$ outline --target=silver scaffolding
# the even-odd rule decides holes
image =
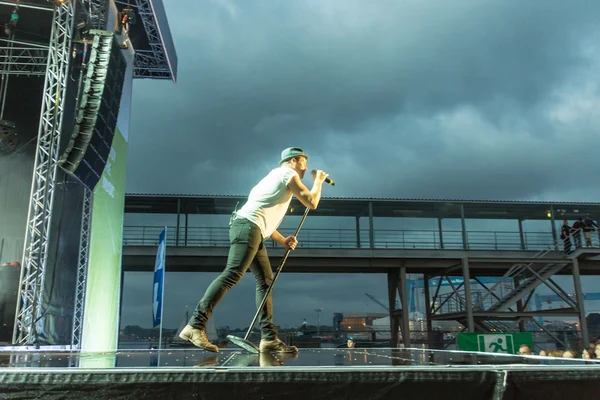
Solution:
[[[6,39],[0,38],[0,69],[3,79],[7,80],[10,75],[45,76],[43,96],[27,222],[13,339],[14,344],[36,344],[36,325],[41,318],[48,248],[58,159],[58,147],[62,125],[63,109],[69,66],[71,45],[75,35],[75,22],[85,19],[90,29],[106,29],[109,10],[109,0],[68,0],[56,5],[38,5],[27,3],[19,4],[23,8],[29,8],[53,12],[52,29],[49,45],[17,40],[13,37]],[[157,21],[149,0],[136,0],[144,27],[152,50],[135,55],[134,78],[171,78],[172,73],[165,55]],[[83,319],[92,211],[92,192],[85,188],[81,224],[81,231],[71,343],[73,347],[80,347]],[[0,1],[5,5],[12,5],[16,2]]]
[[[13,337],[13,344],[36,344],[36,325],[41,316],[43,291],[48,253],[49,235],[59,154],[59,141],[63,118],[63,111],[70,58],[70,48],[72,39],[75,10],[75,2],[67,1],[54,7],[52,28],[48,51],[47,63],[37,144],[27,222],[22,265]]]
[[[134,68],[133,73],[135,78],[172,79],[172,73],[169,66],[163,42],[160,37],[159,30],[156,19],[149,0],[135,0],[139,15],[145,30],[147,34],[150,50],[136,50],[134,60]]]
[[[95,29],[104,29],[106,28],[108,13],[108,0],[80,0],[84,8],[87,13],[90,28]]]
[[[29,41],[17,40],[10,38],[0,37],[0,69],[3,75],[45,76],[48,59],[48,45]],[[105,29],[108,17],[108,0],[77,0],[80,5],[77,9],[77,14],[85,17],[91,29]],[[52,11],[51,6],[37,6],[29,4],[20,4],[18,7]],[[156,25],[153,18],[150,18],[148,23],[151,27]],[[0,4],[17,4],[14,2],[4,2],[0,1]],[[159,60],[161,56],[157,56]]]
[[[89,249],[91,232],[92,212],[92,208],[93,192],[87,188],[84,188],[84,192],[81,227],[79,251],[78,256],[78,265],[76,283],[76,287],[71,344],[72,348],[78,349],[81,347],[81,343],[83,328],[83,320],[87,279],[87,271],[89,255]]]
[[[3,75],[3,79],[7,79],[7,75],[40,76],[45,76],[48,57],[48,46],[34,43],[9,39],[1,39],[8,45],[0,48],[0,69]]]
[[[13,338],[14,344],[36,344],[36,325],[42,317],[41,307],[44,294],[44,282],[48,257],[48,249],[58,158],[58,144],[60,140],[63,111],[62,105],[65,95],[71,45],[77,34],[75,22],[87,21],[87,27],[91,29],[106,29],[109,13],[109,0],[63,0],[54,4],[50,1],[35,3],[5,0],[1,4],[52,12],[52,31],[48,43],[38,43],[10,38],[0,38],[0,73],[4,82],[0,89],[0,98],[6,91],[6,82],[10,76],[44,76],[45,80],[34,168],[23,250],[22,265]],[[151,0],[136,0],[137,6],[151,49],[134,56],[134,78],[170,79],[173,75],[159,25],[160,16],[156,16]],[[80,243],[78,258],[75,299],[71,343],[75,347],[80,347],[85,299],[93,194],[84,187]]]

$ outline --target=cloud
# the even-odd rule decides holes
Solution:
[[[234,19],[237,15],[239,13],[239,9],[235,4],[235,3],[229,0],[211,0],[215,3],[224,9],[231,18]]]
[[[595,76],[598,29],[593,16],[600,5],[587,2],[576,7],[561,2],[517,4],[498,2],[379,2],[368,6],[357,1],[254,2],[214,1],[166,3],[180,59],[179,83],[136,81],[129,162],[128,190],[132,192],[174,192],[228,194],[247,193],[256,181],[277,163],[280,150],[291,145],[304,147],[312,156],[311,165],[326,169],[342,184],[330,195],[415,197],[526,198],[556,194],[559,187],[574,197],[598,195],[598,189],[571,191],[599,165],[589,156],[583,169],[576,160],[584,160],[585,144],[597,138],[595,106],[599,100]],[[236,18],[222,18],[224,10]],[[560,158],[571,160],[562,167]]]

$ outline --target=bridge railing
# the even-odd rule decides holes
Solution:
[[[299,233],[299,248],[327,248],[350,249],[358,248],[395,249],[464,249],[462,231],[444,230],[441,236],[438,230],[373,230],[373,246],[371,246],[369,230],[341,229],[305,228]],[[523,232],[522,240],[519,232],[503,231],[467,231],[468,248],[474,250],[538,250],[545,249],[552,245],[552,232]],[[222,247],[229,246],[229,229],[225,227],[196,227],[180,228],[178,236],[176,227],[167,227],[167,246],[185,246]],[[124,226],[123,245],[157,246],[158,242],[158,237],[164,226]],[[295,229],[281,229],[280,233],[285,236],[292,235]],[[278,246],[272,239],[266,241],[267,246],[274,247]]]

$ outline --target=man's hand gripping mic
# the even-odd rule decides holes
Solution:
[[[335,182],[328,177],[326,178],[325,178],[324,182],[330,185],[335,186]],[[314,177],[318,171],[313,169],[311,172],[313,175]]]

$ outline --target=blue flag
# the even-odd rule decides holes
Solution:
[[[166,233],[167,229],[165,226],[159,237],[159,241],[154,271],[153,290],[153,328],[160,324],[162,315],[163,297],[164,284],[165,266],[166,242]]]

